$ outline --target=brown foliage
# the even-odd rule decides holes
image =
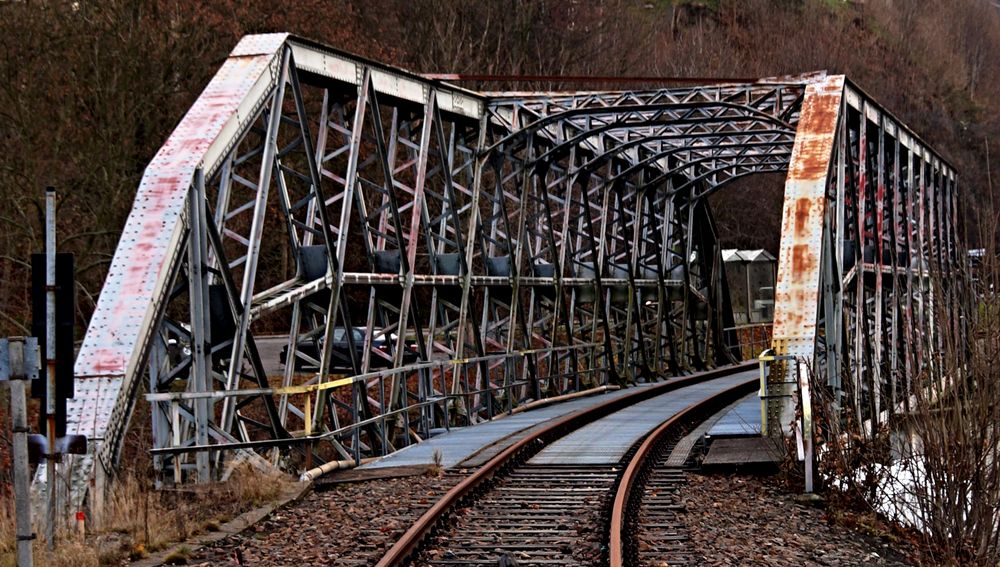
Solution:
[[[927,363],[905,399],[907,411],[875,425],[858,423],[846,397],[844,411],[838,410],[824,385],[813,379],[814,403],[818,438],[824,447],[819,453],[819,467],[837,499],[845,499],[850,507],[870,507],[894,522],[897,529],[902,525],[911,528],[904,533],[917,544],[926,564],[969,565],[996,565],[1000,560],[1000,408],[996,401],[1000,395],[1000,296],[995,292],[1000,282],[1000,262],[994,242],[1000,225],[1000,219],[990,215],[981,226],[980,241],[987,243],[985,256],[965,280],[972,283],[968,297],[969,340],[962,340],[943,332],[942,347],[929,353]],[[938,275],[933,274],[935,290],[947,288]],[[951,314],[939,313],[941,321]]]
[[[426,72],[756,77],[821,69],[848,74],[955,163],[961,173],[965,203],[983,202],[987,193],[981,164],[986,142],[1000,130],[996,120],[999,102],[986,95],[1000,88],[996,59],[985,56],[1000,47],[1000,22],[996,8],[982,0],[937,3],[897,0],[846,3],[811,0],[760,0],[715,2],[608,0],[602,2],[377,0],[357,2],[311,0],[289,4],[227,0],[205,3],[178,0],[111,1],[107,2],[3,3],[0,8],[0,224],[0,336],[27,331],[27,254],[39,248],[42,188],[49,183],[60,189],[60,246],[78,255],[81,323],[92,310],[143,168],[242,34],[286,30],[376,59]],[[719,201],[721,233],[727,245],[775,248],[778,213],[748,219],[739,212],[775,200],[782,182],[761,179],[722,193]],[[487,83],[473,88],[565,88],[570,85]],[[969,227],[977,227],[981,208],[966,206]]]

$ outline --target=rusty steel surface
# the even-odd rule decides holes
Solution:
[[[814,353],[818,310],[823,228],[827,202],[826,190],[844,85],[844,76],[834,76],[808,86],[793,150],[792,164],[786,178],[775,300],[775,310],[772,340],[778,354],[800,356],[812,359]],[[791,423],[791,403],[778,404],[772,402],[769,408],[769,420],[783,424]],[[785,376],[775,372],[775,378],[785,380]]]
[[[950,165],[846,78],[821,72],[743,82],[600,91],[479,93],[284,34],[265,34],[243,38],[146,170],[75,368],[77,397],[70,402],[69,429],[93,439],[93,453],[60,466],[72,478],[74,511],[98,474],[113,474],[140,383],[148,384],[156,478],[161,485],[218,478],[238,462],[291,469],[332,461],[385,455],[445,429],[495,419],[531,402],[604,386],[633,384],[733,364],[741,355],[709,195],[746,175],[787,171],[773,341],[776,350],[803,358],[860,420],[906,404],[914,377],[940,368],[928,362],[946,340],[963,332],[957,286],[936,287],[930,272],[952,277],[961,267],[956,173]],[[256,345],[262,331],[287,337],[280,374]],[[788,375],[772,371],[775,414],[789,413]]]
[[[277,79],[276,59],[288,34],[271,34],[267,36],[247,37],[240,43],[147,167],[135,197],[134,207],[122,232],[122,242],[129,245],[117,248],[104,288],[92,319],[89,333],[76,360],[75,373],[77,377],[123,375],[138,364],[136,344],[142,339],[138,332],[120,332],[129,329],[141,330],[145,320],[154,317],[147,311],[155,305],[154,298],[162,294],[168,272],[184,227],[182,217],[196,168],[201,165],[204,157],[226,129],[240,128],[239,119],[246,121],[262,102],[262,98]]]
[[[857,423],[881,420],[908,407],[917,376],[941,375],[933,357],[947,339],[962,343],[965,335],[962,297],[953,281],[962,276],[963,255],[954,214],[935,214],[935,207],[951,212],[958,195],[955,170],[909,130],[843,76],[834,76],[807,86],[785,189],[772,347],[778,355],[788,355],[807,362],[813,375],[832,392],[839,406],[849,409]],[[793,401],[787,386],[795,382],[795,365],[787,364],[771,373],[767,418],[787,428],[792,421]]]
[[[807,88],[786,183],[780,245],[773,336],[776,340],[811,339],[815,336],[815,321],[811,321],[810,314],[816,311],[819,294],[818,286],[823,218],[826,212],[825,181],[829,168],[843,86],[843,77],[829,77],[824,83],[811,85]]]
[[[213,144],[226,144],[225,132],[241,128],[275,80],[275,59],[288,34],[269,34],[244,38],[205,89],[146,169],[100,296],[75,364],[75,397],[67,401],[67,429],[69,433],[85,435],[92,440],[104,440],[122,435],[132,403],[145,345],[152,322],[160,315],[155,310],[169,283],[172,266],[176,263],[184,233],[183,215],[195,170],[213,149]],[[114,444],[100,443],[97,455],[108,472],[112,472],[116,457]],[[90,472],[75,471],[73,501],[81,501],[86,479]],[[84,470],[93,465],[94,452],[79,459]]]

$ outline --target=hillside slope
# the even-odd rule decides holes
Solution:
[[[976,244],[980,216],[992,214],[986,149],[998,133],[998,61],[989,55],[1000,50],[1000,16],[988,0],[953,0],[945,3],[910,0],[831,1],[807,0],[692,1],[674,0],[608,0],[601,2],[545,0],[435,2],[430,0],[303,1],[276,8],[271,2],[226,0],[205,4],[188,0],[112,0],[105,2],[0,3],[0,279],[0,336],[25,333],[28,319],[27,257],[40,248],[42,188],[49,183],[61,190],[59,227],[61,247],[78,254],[81,328],[90,315],[143,168],[242,34],[285,29],[350,51],[424,72],[465,72],[511,74],[640,75],[700,77],[754,77],[821,69],[848,74],[958,167],[970,241]],[[739,235],[753,227],[739,226],[738,212],[767,195],[776,198],[773,179],[765,189],[732,192],[720,214]],[[767,245],[767,235],[749,234],[733,243]],[[514,86],[492,83],[470,87],[495,90]],[[522,87],[560,88],[559,84],[518,85]]]

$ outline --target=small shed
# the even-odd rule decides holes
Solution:
[[[735,322],[739,325],[755,323],[764,323],[773,321],[774,293],[776,278],[776,258],[764,249],[750,250],[724,249],[722,253]]]

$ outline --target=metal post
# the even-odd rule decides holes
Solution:
[[[803,359],[796,360],[797,368],[797,373],[799,384],[802,415],[802,432],[804,452],[805,480],[805,492],[810,493],[814,492],[813,484],[814,466],[813,425],[811,395],[809,381],[811,372],[807,364]]]
[[[750,269],[750,262],[742,262],[744,269],[745,279],[746,283],[745,290],[746,302],[745,309],[747,318],[745,323],[750,324],[753,324],[752,315],[752,304],[751,287],[749,271]]]
[[[768,364],[774,360],[774,352],[770,349],[766,349],[758,355],[759,367],[759,373],[760,385],[758,395],[760,402],[761,428],[761,436],[766,438],[769,434],[768,429],[768,379]]]
[[[30,473],[28,460],[27,437],[28,430],[26,412],[25,385],[22,379],[10,380],[12,424],[14,434],[13,445],[13,457],[17,552],[17,567],[28,567],[33,565],[32,548],[33,535],[31,522],[31,508],[29,492],[30,486]]]
[[[267,128],[253,213],[240,298],[240,307],[244,310],[239,315],[239,323],[238,332],[233,343],[229,368],[226,377],[226,390],[237,389],[246,346],[246,339],[249,327],[255,279],[267,206],[267,200],[277,149],[277,138],[281,120],[290,51],[286,49],[283,56],[281,68],[269,111]],[[223,403],[222,415],[223,431],[230,432],[236,408],[232,398],[226,397]]]
[[[56,502],[55,477],[56,433],[55,429],[56,395],[55,283],[55,260],[56,256],[55,219],[55,201],[56,193],[54,187],[48,187],[45,194],[46,202],[45,252],[46,256],[46,359],[47,363],[46,388],[47,443],[46,460],[46,482],[47,504],[46,539],[48,550],[53,551],[55,540]]]
[[[37,358],[37,344],[34,340],[12,339],[9,343],[9,354],[11,414],[13,437],[13,466],[16,528],[16,563],[18,567],[31,567],[33,563],[32,541],[35,537],[32,530],[30,491],[30,473],[27,440],[28,430],[25,391],[25,381],[31,379],[26,370],[29,366],[26,361]],[[37,370],[37,364],[29,365]]]
[[[212,387],[209,355],[206,351],[210,346],[207,299],[208,282],[204,267],[204,261],[207,254],[204,236],[206,232],[204,221],[205,210],[204,187],[204,177],[202,168],[195,170],[194,181],[189,199],[189,240],[188,244],[189,264],[189,294],[191,318],[192,344],[192,374],[196,392],[208,392]],[[198,444],[203,446],[209,443],[209,399],[200,397],[194,403],[196,438]],[[197,479],[199,483],[211,482],[210,453],[202,451],[196,454]]]
[[[168,406],[165,402],[153,402],[150,407],[153,448],[163,448],[170,447],[170,426]],[[161,339],[154,342],[150,350],[148,367],[149,379],[149,392],[160,392],[160,381],[165,372],[165,361],[167,357],[165,339]],[[156,472],[155,485],[157,489],[162,488],[163,476],[163,464],[165,459],[162,455],[153,454],[153,467]],[[177,458],[176,454],[171,458]]]

